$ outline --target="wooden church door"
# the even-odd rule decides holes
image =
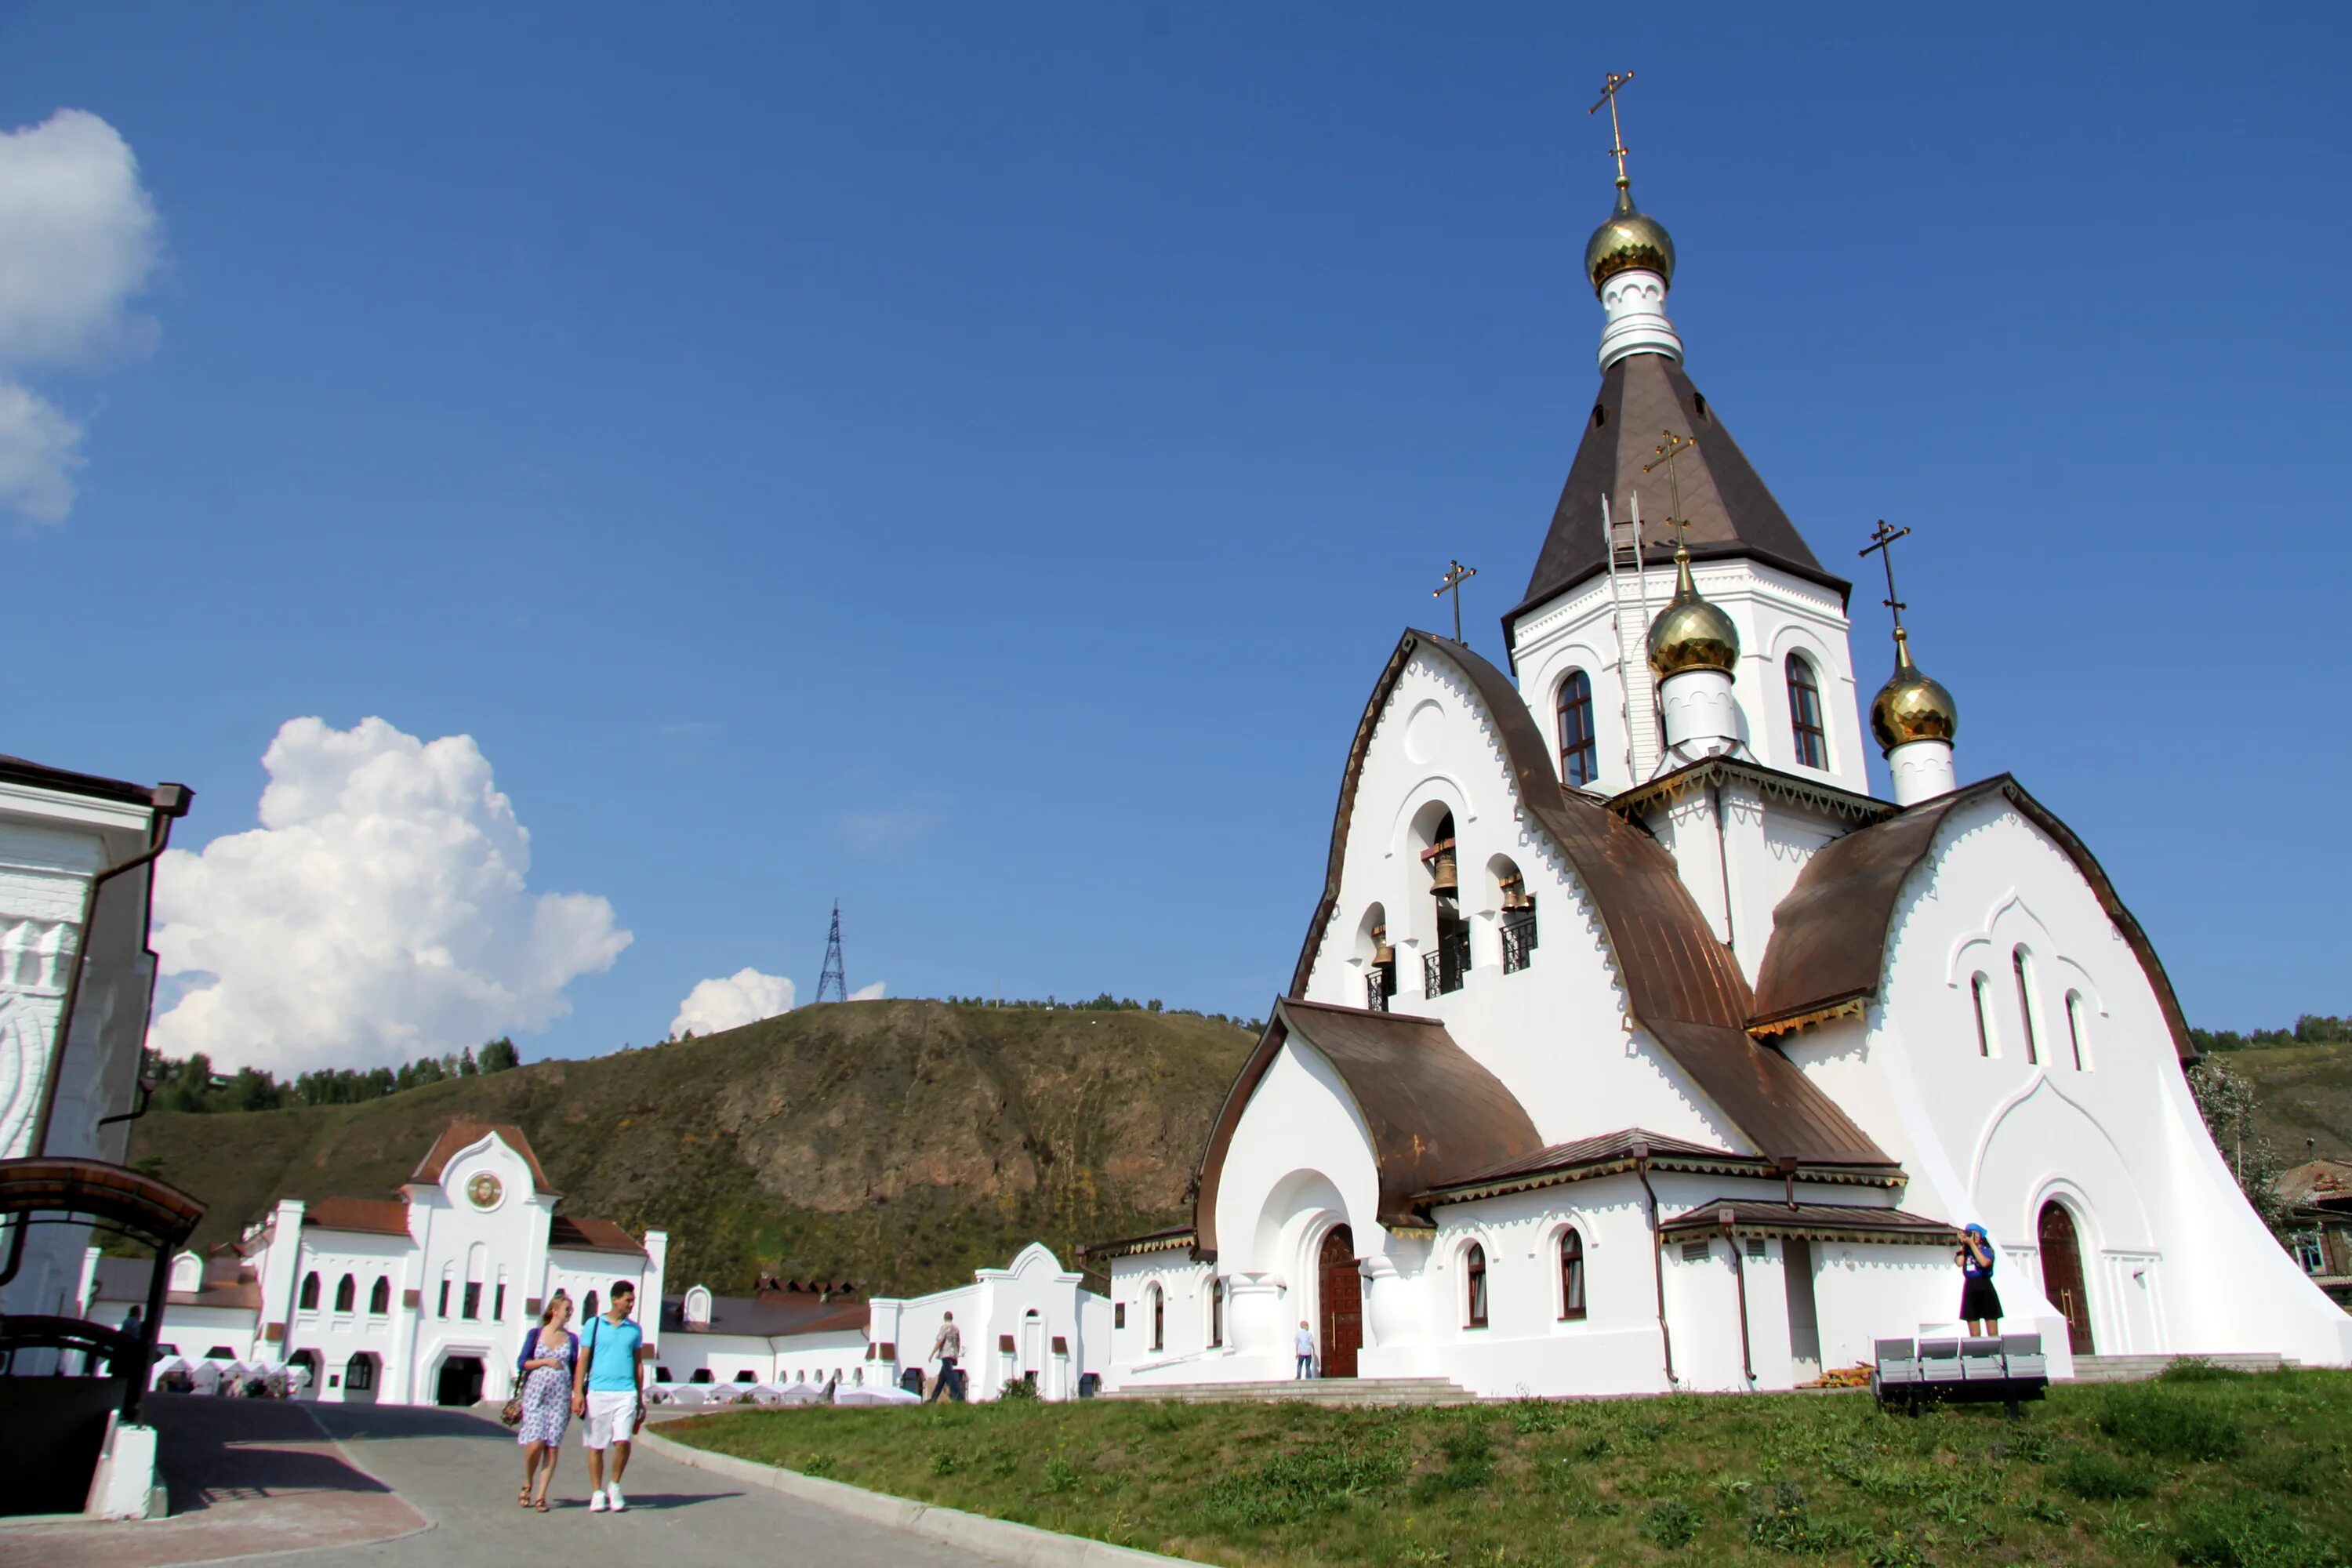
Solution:
[[[2069,1212],[2054,1200],[2045,1205],[2039,1218],[2038,1236],[2045,1297],[2066,1319],[2071,1350],[2076,1356],[2095,1353],[2084,1277],[2076,1230]]]
[[[1358,1374],[1358,1355],[1362,1341],[1362,1291],[1349,1226],[1340,1225],[1327,1234],[1321,1247],[1318,1272],[1318,1302],[1320,1313],[1321,1376],[1353,1378]]]

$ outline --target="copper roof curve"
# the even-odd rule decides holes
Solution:
[[[1326,1058],[1340,1077],[1370,1131],[1379,1178],[1378,1220],[1384,1226],[1426,1226],[1414,1195],[1479,1170],[1534,1152],[1543,1142],[1523,1107],[1497,1078],[1461,1049],[1438,1020],[1332,1006],[1287,997],[1277,999],[1260,1042],[1229,1091],[1197,1171],[1194,1228],[1198,1250],[1213,1256],[1217,1247],[1215,1211],[1224,1158],[1246,1106],[1284,1045],[1294,1035]]]
[[[1320,942],[1335,911],[1355,795],[1373,730],[1413,652],[1423,647],[1454,665],[1476,693],[1501,741],[1520,802],[1559,847],[1598,910],[1633,1016],[1763,1155],[1816,1164],[1885,1166],[1895,1163],[1830,1098],[1779,1053],[1747,1033],[1753,1003],[1745,975],[1711,930],[1663,846],[1606,806],[1559,784],[1543,740],[1510,679],[1464,644],[1409,629],[1391,656],[1368,703],[1351,748],[1335,819],[1325,887],[1294,973],[1290,995],[1297,999],[1306,987]]]
[[[1931,852],[1938,830],[1955,811],[1986,799],[2003,799],[2053,842],[2076,867],[2141,964],[2159,1004],[2180,1061],[2194,1061],[2199,1055],[2177,996],[2149,940],[2087,847],[2011,776],[2003,773],[1834,840],[1816,853],[1774,912],[1773,932],[1759,972],[1750,1028],[1765,1033],[1858,1008],[1875,999],[1902,886]]]

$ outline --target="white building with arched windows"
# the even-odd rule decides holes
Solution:
[[[1674,247],[1621,183],[1618,209],[1592,237],[1586,268],[1606,312],[1599,388],[1523,602],[1506,617],[1508,673],[1454,640],[1407,631],[1376,680],[1347,758],[1323,889],[1290,984],[1204,1140],[1189,1226],[1088,1249],[1113,1279],[1109,1384],[1131,1390],[1287,1378],[1302,1322],[1328,1377],[1445,1379],[1484,1395],[1788,1388],[1871,1358],[1871,1340],[1958,1325],[1957,1226],[1979,1223],[1994,1241],[2008,1331],[2041,1331],[2059,1376],[2091,1355],[2249,1352],[2352,1363],[2352,1321],[2309,1281],[2247,1206],[2201,1122],[2182,1071],[2196,1051],[2156,952],[2080,838],[2008,775],[1958,784],[1952,696],[1917,669],[1898,627],[1894,674],[1865,703],[1850,646],[1847,584],[1823,567],[1683,369],[1683,346],[1664,311]],[[1868,793],[1864,713],[1894,780],[1892,802]]]

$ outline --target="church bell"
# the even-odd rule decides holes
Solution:
[[[1458,894],[1458,881],[1455,842],[1450,837],[1423,853],[1423,859],[1430,868],[1433,879],[1431,890],[1435,897],[1446,900],[1455,899]]]
[[[1388,939],[1385,923],[1374,925],[1371,934],[1375,946],[1373,961],[1376,965],[1388,965],[1395,963],[1395,950]]]

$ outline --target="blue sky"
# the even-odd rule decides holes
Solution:
[[[1481,568],[1465,600],[1474,644],[1497,658],[1592,394],[1599,314],[1578,260],[1610,197],[1606,127],[1584,112],[1604,69],[1638,69],[1625,100],[1636,194],[1679,244],[1673,308],[1692,373],[1821,556],[1835,568],[1882,515],[1911,526],[1905,584],[1920,657],[1962,703],[1962,776],[2011,770],[2087,839],[2154,936],[2195,1022],[2240,1027],[2352,1008],[2341,934],[2347,842],[2333,807],[2352,757],[2336,696],[2352,543],[2345,526],[2347,13],[2271,16],[2257,47],[2217,36],[2210,13],[2090,12],[2063,26],[1885,11],[1676,8],[1604,19],[1581,7],[1101,5],[656,8],[0,8],[0,130],[84,109],[127,141],[162,225],[163,264],[136,304],[153,342],[37,381],[86,431],[71,515],[0,531],[16,667],[0,751],[199,790],[182,844],[253,828],[265,746],[290,718],[474,739],[530,838],[530,889],[602,895],[634,941],[524,1052],[572,1055],[660,1037],[689,986],[750,966],[814,987],[831,901],[842,900],[850,981],[902,994],[1122,993],[1255,1016],[1286,980],[1317,894],[1339,768],[1366,690],[1451,556]],[[1855,594],[1858,663],[1882,662],[1877,592]]]

